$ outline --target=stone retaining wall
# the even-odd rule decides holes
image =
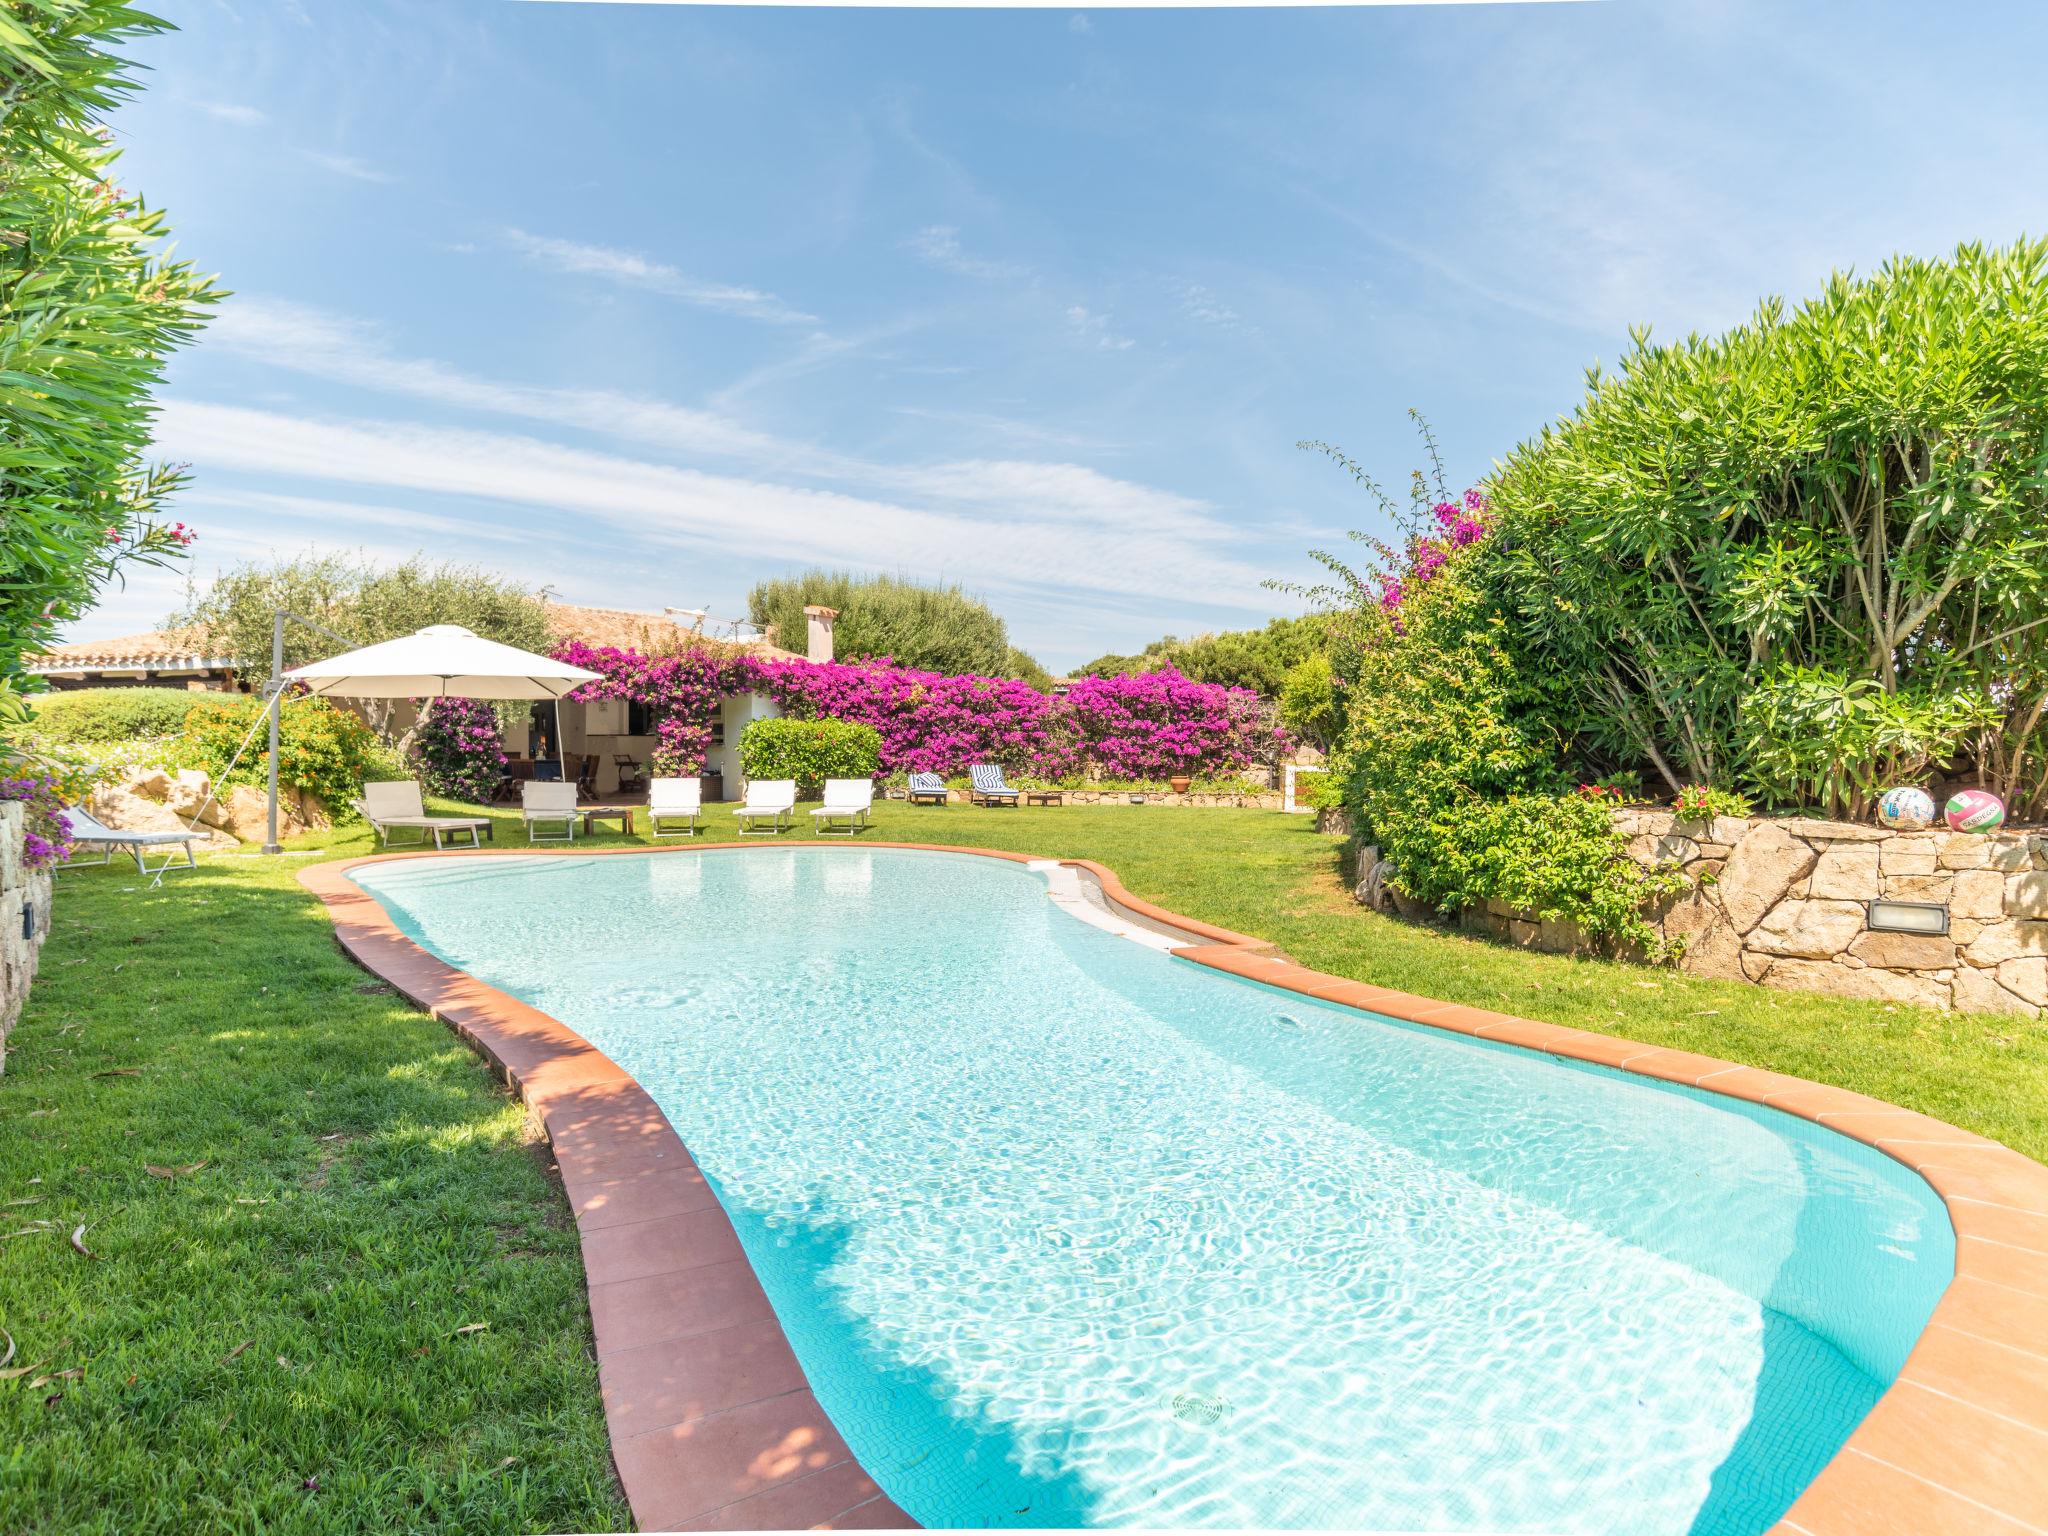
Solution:
[[[4,1070],[6,1038],[22,1009],[37,968],[40,950],[49,925],[53,886],[51,870],[27,868],[24,861],[26,808],[17,802],[0,803],[0,1070]]]
[[[1615,813],[1632,857],[1647,867],[1680,867],[1692,888],[1645,914],[1665,940],[1684,943],[1679,967],[1695,974],[1864,999],[2040,1016],[2048,1004],[2048,834],[2016,830],[1984,836],[1935,830],[1913,833],[1814,819],[1722,818],[1683,824],[1669,810],[1625,809]],[[1595,949],[1573,924],[1536,920],[1500,902],[1460,916],[1463,925],[1553,953]],[[1945,937],[1870,930],[1866,903],[1881,898],[1946,905],[1950,931]],[[1375,905],[1398,905],[1371,848],[1359,857],[1359,899]]]

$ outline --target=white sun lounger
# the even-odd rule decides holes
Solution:
[[[907,798],[912,804],[929,803],[944,805],[949,802],[949,791],[944,779],[936,773],[912,773],[908,775]]]
[[[653,778],[649,783],[648,826],[650,838],[693,836],[699,831],[698,822],[702,808],[702,782],[700,778],[662,778]],[[683,822],[681,827],[663,827],[665,822]]]
[[[749,781],[743,804],[735,809],[739,833],[753,833],[757,820],[769,820],[769,832],[778,834],[789,826],[796,799],[796,782],[792,779],[766,781]]]
[[[970,764],[971,804],[983,806],[1007,805],[1013,808],[1019,804],[1019,792],[1006,784],[1002,767],[995,764]]]
[[[522,815],[530,843],[540,841],[574,841],[579,818],[577,786],[574,782],[529,780],[522,783]],[[564,824],[564,833],[557,835],[536,832],[536,824],[551,824],[557,822]]]
[[[102,850],[99,859],[73,858],[56,867],[62,869],[103,866],[110,863],[116,849],[125,851],[134,859],[138,872],[151,873],[144,861],[144,850],[152,848],[178,849],[184,856],[183,865],[176,865],[173,859],[167,858],[164,867],[196,867],[191,846],[194,841],[204,841],[209,834],[193,831],[134,831],[108,827],[82,808],[66,807],[62,812],[70,826],[73,843],[83,846],[97,846]]]
[[[351,803],[377,833],[383,845],[389,847],[393,830],[416,830],[423,845],[430,834],[436,848],[442,848],[445,835],[467,832],[473,847],[480,846],[481,836],[492,828],[488,817],[433,816],[426,813],[418,781],[381,781],[365,783],[362,798]]]
[[[874,785],[871,779],[826,779],[824,787],[822,805],[812,810],[817,832],[822,835],[835,829],[835,823],[844,823],[837,829],[852,837],[868,825],[873,802]]]

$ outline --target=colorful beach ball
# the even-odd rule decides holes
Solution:
[[[2005,816],[2005,808],[2000,798],[1986,790],[1973,788],[1960,791],[1947,802],[1945,818],[1950,828],[1958,832],[1989,833],[2001,825]]]
[[[1906,831],[1916,831],[1930,827],[1936,815],[1936,806],[1931,796],[1916,786],[1899,786],[1885,791],[1878,804],[1878,818],[1885,827]]]

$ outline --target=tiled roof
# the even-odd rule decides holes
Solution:
[[[577,605],[550,601],[545,605],[556,641],[576,640],[592,646],[648,651],[706,645],[742,650],[768,660],[800,660],[805,658],[762,639],[731,641],[697,636],[663,613]]]
[[[49,647],[41,654],[25,658],[31,671],[40,673],[97,670],[134,670],[158,668],[218,668],[232,666],[231,660],[210,653],[203,629],[157,630],[108,640],[70,642]]]

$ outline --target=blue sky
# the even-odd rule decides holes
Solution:
[[[150,88],[117,116],[125,183],[172,211],[181,249],[235,290],[209,335],[173,365],[158,441],[197,475],[176,514],[201,529],[192,571],[314,548],[471,559],[574,601],[738,613],[753,580],[819,562],[957,581],[1005,614],[1017,640],[1057,668],[1158,636],[1250,624],[1293,607],[1260,582],[1314,576],[1304,551],[1378,522],[1370,501],[1296,439],[1336,440],[1397,489],[1420,455],[1404,409],[1426,412],[1461,483],[1573,404],[1589,363],[1615,360],[1633,323],[1667,336],[1739,322],[1763,293],[1808,293],[1833,269],[2048,228],[2048,111],[2034,78],[2045,30],[2030,4],[1972,6],[1969,29],[1941,6],[1726,0],[1244,11],[831,11],[453,0],[195,0],[165,7],[183,30],[141,46]],[[150,627],[176,602],[183,578],[142,577],[71,629],[80,638]]]

